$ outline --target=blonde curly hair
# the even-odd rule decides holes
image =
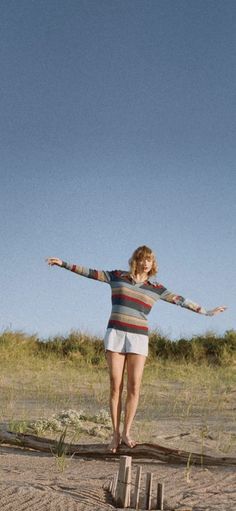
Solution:
[[[131,275],[136,276],[139,263],[139,262],[145,258],[149,259],[153,261],[152,267],[149,273],[148,274],[149,277],[154,276],[158,271],[158,265],[155,254],[154,253],[150,248],[145,245],[138,247],[133,253],[130,259],[129,260],[130,271]]]

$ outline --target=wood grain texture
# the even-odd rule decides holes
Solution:
[[[88,458],[92,458],[96,459],[101,458],[118,458],[122,455],[127,455],[137,459],[146,459],[157,460],[173,464],[187,464],[191,459],[191,465],[212,466],[222,465],[223,466],[236,466],[236,457],[218,457],[180,450],[162,446],[157,444],[147,443],[138,444],[132,449],[122,444],[116,454],[109,452],[107,444],[74,444],[64,443],[64,450],[67,455],[72,455]],[[0,431],[0,444],[12,445],[49,453],[56,454],[58,442],[52,439],[42,438],[37,436],[18,433],[14,433],[7,431]]]

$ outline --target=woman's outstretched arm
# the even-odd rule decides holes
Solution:
[[[110,273],[112,272],[106,271],[102,271],[96,270],[73,264],[70,264],[58,258],[55,258],[51,257],[46,259],[46,261],[50,267],[51,266],[56,265],[71,271],[79,275],[89,278],[103,282],[109,283],[111,279],[110,278]]]
[[[205,308],[198,304],[188,299],[169,291],[164,287],[163,286],[163,291],[160,295],[160,299],[161,299],[170,303],[181,306],[182,307],[190,310],[197,313],[209,316],[213,316],[221,312],[223,312],[228,308],[225,306],[219,306],[211,310],[206,310]]]

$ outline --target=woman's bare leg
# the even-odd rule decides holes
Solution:
[[[107,350],[106,355],[109,369],[110,381],[110,408],[113,427],[113,437],[110,445],[109,450],[115,453],[119,445],[120,441],[120,421],[122,405],[122,399],[123,381],[126,358],[125,354],[108,351]]]
[[[142,355],[134,354],[126,354],[127,364],[127,395],[125,413],[124,429],[122,435],[122,439],[124,443],[130,447],[135,447],[135,442],[130,437],[130,431],[134,417],[136,412],[139,399],[140,388],[146,357]]]

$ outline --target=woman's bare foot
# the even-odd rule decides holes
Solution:
[[[136,446],[136,442],[128,435],[123,433],[122,436],[122,443],[126,445],[127,447],[132,448]]]
[[[119,447],[120,443],[120,434],[113,434],[112,440],[111,441],[108,447],[108,450],[112,453],[116,453]]]

